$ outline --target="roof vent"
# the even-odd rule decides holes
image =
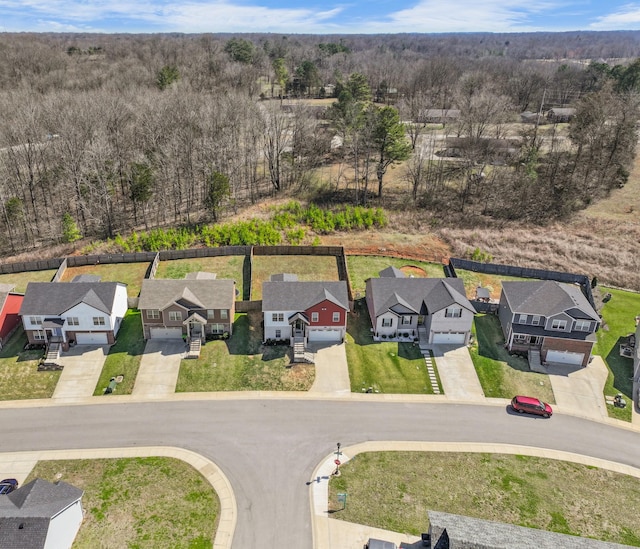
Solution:
[[[20,529],[24,529],[25,525],[24,523],[20,523],[18,527]]]

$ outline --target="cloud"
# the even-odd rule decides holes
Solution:
[[[620,7],[618,11],[602,16],[598,18],[591,24],[589,28],[595,30],[633,30],[640,29],[640,5],[636,4],[628,4]]]

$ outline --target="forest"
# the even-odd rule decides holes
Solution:
[[[325,207],[372,206],[398,212],[424,212],[443,223],[472,224],[484,218],[542,225],[566,218],[626,184],[635,154],[640,96],[640,31],[509,34],[378,35],[315,36],[307,35],[180,35],[0,34],[0,255],[7,256],[80,239],[112,239],[158,228],[211,225],[266,199],[294,197]]]

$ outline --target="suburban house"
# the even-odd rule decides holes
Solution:
[[[448,123],[457,121],[459,119],[461,112],[459,109],[425,109],[419,113],[417,122],[441,124],[445,125]]]
[[[13,292],[14,288],[12,285],[0,284],[0,350],[14,331],[20,325],[21,321],[19,316],[19,312],[25,295]]]
[[[54,483],[41,479],[36,479],[5,496],[0,497],[0,547],[15,549],[70,549],[83,521],[82,497],[83,491],[67,483],[61,481]]]
[[[601,321],[599,316],[582,292],[579,286],[553,281],[503,281],[498,313],[507,348],[511,352],[527,352],[530,362],[556,363],[587,366]]]
[[[423,539],[428,538],[431,549],[502,549],[515,547],[522,548],[551,549],[621,549],[629,547],[625,545],[520,526],[500,522],[429,510],[427,513],[430,525],[428,535],[423,535]]]
[[[53,345],[67,351],[71,343],[101,345],[113,344],[128,307],[126,285],[118,282],[74,282],[69,283],[49,282],[29,282],[19,312],[29,343]]]
[[[314,281],[298,281],[296,275],[282,274],[272,276],[270,281],[264,282],[262,288],[262,307],[264,326],[264,340],[285,341],[290,340],[291,344],[314,342],[342,342],[346,334],[347,314],[350,310],[347,283],[343,281],[320,282]]]
[[[228,336],[232,334],[235,311],[235,281],[228,279],[216,279],[214,273],[193,273],[193,276],[182,279],[145,279],[142,284],[138,305],[141,315],[144,339],[188,339],[204,342],[208,336]]]
[[[466,296],[463,280],[456,278],[407,278],[400,270],[385,269],[379,278],[371,278],[366,281],[366,301],[372,325],[374,340],[389,339],[417,339],[426,344],[449,344],[466,345],[469,341],[475,310]]]

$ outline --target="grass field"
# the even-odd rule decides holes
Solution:
[[[139,368],[141,359],[145,346],[141,322],[141,313],[137,310],[129,310],[124,318],[117,336],[116,342],[110,349],[105,361],[99,380],[95,389],[94,395],[102,395],[111,378],[123,374],[123,381],[117,385],[117,394],[131,394]]]
[[[60,376],[61,371],[37,371],[39,360],[44,356],[44,350],[25,351],[23,348],[27,342],[27,338],[22,329],[18,329],[0,352],[0,400],[13,400],[47,398],[52,396]]]
[[[545,374],[534,373],[529,370],[527,359],[516,356],[511,356],[503,346],[504,340],[498,318],[494,315],[476,315],[473,326],[474,341],[470,349],[470,354],[484,392],[487,397],[504,398],[511,398],[517,394],[522,394],[535,396],[546,402],[554,403],[555,401],[549,377]]]
[[[594,354],[600,355],[605,361],[610,371],[604,391],[605,395],[613,396],[618,393],[625,395],[627,400],[631,400],[632,390],[633,363],[632,359],[619,356],[619,346],[622,338],[635,331],[635,317],[640,314],[640,294],[607,288],[600,288],[600,293],[611,293],[612,297],[602,308],[603,325],[597,333],[597,342],[594,348]],[[606,406],[610,416],[631,422],[631,405],[624,408]]]
[[[26,481],[40,478],[53,482],[61,480],[83,490],[83,507],[86,511],[86,516],[73,545],[73,549],[92,549],[106,547],[125,547],[143,549],[153,549],[167,547],[189,549],[211,549],[220,512],[219,500],[211,485],[193,468],[180,460],[161,457],[55,461],[39,461]]]
[[[249,274],[248,269],[248,259],[243,256],[221,256],[217,257],[210,257],[194,258],[165,261],[161,261],[155,276],[156,278],[183,279],[187,273],[203,271],[216,273],[218,279],[230,279],[235,281],[239,297],[243,299],[248,299],[248,295],[243,297],[244,287],[249,285],[248,278]]]
[[[259,300],[262,296],[262,283],[269,280],[271,274],[288,273],[297,274],[299,281],[339,281],[336,256],[297,256],[293,255],[277,256],[253,256],[251,295],[253,300]]]
[[[346,351],[352,392],[361,392],[371,387],[375,392],[409,394],[432,394],[433,390],[430,383],[423,356],[418,346],[411,343],[387,342],[374,342],[369,329],[370,327],[369,316],[363,299],[354,302],[354,314],[350,316],[346,341]]]
[[[359,454],[341,467],[341,475],[330,479],[329,507],[334,518],[394,531],[417,535],[428,530],[427,510],[441,511],[625,544],[640,546],[640,525],[636,512],[640,505],[640,479],[592,467],[548,459],[518,455],[409,452],[380,452]],[[337,493],[348,493],[348,501],[345,510],[337,500]]]
[[[51,282],[57,271],[55,270],[42,270],[40,271],[30,271],[17,273],[5,274],[0,274],[0,284],[8,284],[14,286],[14,291],[20,293],[24,293],[29,282]]]
[[[89,265],[77,267],[70,267],[64,272],[61,282],[70,282],[77,276],[81,274],[90,274],[100,276],[102,282],[120,282],[127,285],[127,295],[130,297],[137,297],[140,292],[142,281],[149,267],[149,263],[123,263],[107,264]]]
[[[377,256],[347,256],[347,266],[349,274],[351,286],[355,295],[358,293],[364,294],[365,290],[365,281],[369,278],[377,278],[380,271],[388,267],[392,266],[405,271],[408,276],[435,278],[444,278],[443,265],[405,259]]]
[[[493,275],[460,269],[456,269],[457,276],[463,280],[468,299],[474,299],[476,292],[476,288],[480,286],[488,289],[492,299],[499,300],[501,295],[502,287],[501,281],[514,281],[533,280],[522,278],[505,276]]]
[[[261,313],[236,314],[233,335],[227,340],[208,341],[202,348],[200,358],[182,360],[176,388],[176,392],[264,390],[305,391],[311,387],[315,378],[315,370],[312,365],[300,364],[290,367],[289,353],[290,347],[286,345],[266,346],[261,345],[262,333],[260,326]]]

